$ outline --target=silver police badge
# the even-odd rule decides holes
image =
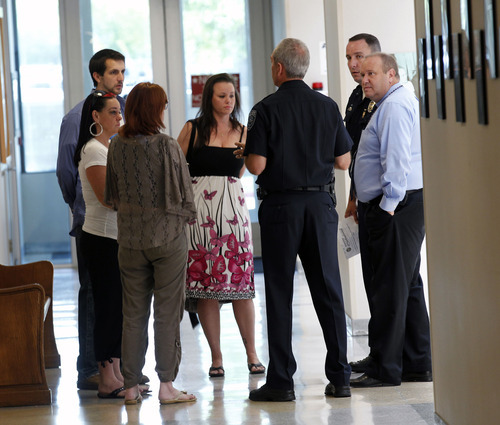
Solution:
[[[257,113],[255,110],[251,110],[251,111],[249,114],[247,127],[247,131],[250,131],[252,128],[254,124],[256,119]]]

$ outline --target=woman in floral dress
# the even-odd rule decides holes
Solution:
[[[240,109],[239,95],[229,74],[218,74],[212,76],[206,81],[202,96],[202,105],[196,119],[187,122],[177,138],[189,164],[198,217],[188,225],[188,240],[189,248],[187,268],[186,295],[188,305],[195,306],[211,350],[212,362],[209,372],[209,377],[223,377],[225,373],[220,342],[220,303],[232,303],[234,313],[246,351],[248,369],[251,374],[265,373],[265,368],[260,362],[255,350],[254,271],[250,218],[240,178],[244,172],[243,160],[235,158],[236,143],[244,143],[247,129],[236,119]]]

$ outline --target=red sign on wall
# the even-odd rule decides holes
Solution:
[[[192,75],[191,78],[192,102],[192,107],[201,107],[202,94],[204,86],[207,80],[211,75]],[[235,82],[237,92],[240,92],[240,73],[236,74],[229,74]]]

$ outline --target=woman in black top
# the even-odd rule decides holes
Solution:
[[[187,122],[177,138],[189,164],[197,210],[197,219],[189,223],[188,230],[189,251],[187,268],[186,293],[188,308],[197,311],[211,350],[212,362],[209,372],[210,377],[224,377],[223,361],[220,343],[220,303],[232,303],[235,317],[246,349],[248,369],[251,374],[265,373],[265,368],[260,362],[255,350],[254,271],[250,218],[240,177],[244,174],[243,160],[235,157],[236,143],[245,143],[247,129],[236,119],[240,109],[239,96],[232,78],[227,74],[218,74],[210,77],[205,84],[202,97],[202,105],[196,119]]]

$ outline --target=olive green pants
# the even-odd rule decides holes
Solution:
[[[123,290],[123,325],[122,348],[122,368],[126,388],[131,388],[140,382],[148,343],[148,326],[152,297],[154,312],[154,331],[156,370],[161,382],[173,381],[177,375],[181,358],[180,325],[183,316],[185,299],[185,279],[187,255],[187,240],[183,231],[179,236],[167,245],[144,250],[138,250],[120,247],[118,253]]]

